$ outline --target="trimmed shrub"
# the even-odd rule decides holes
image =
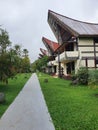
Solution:
[[[47,83],[48,83],[48,79],[44,79],[44,82]]]
[[[88,76],[89,78],[88,69],[86,67],[83,67],[79,68],[79,69],[77,73],[78,80],[79,84],[86,85],[88,85]]]
[[[74,70],[71,74],[71,77],[72,81],[76,80],[78,78],[77,74],[75,74]]]
[[[0,103],[6,102],[5,101],[5,94],[2,92],[0,92]]]
[[[97,85],[98,83],[98,70],[89,70],[89,80],[88,78],[89,85]]]

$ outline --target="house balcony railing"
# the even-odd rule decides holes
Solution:
[[[64,51],[63,53],[59,55],[59,58],[60,62],[64,62],[77,60],[79,57],[79,51]],[[58,63],[58,57],[57,55],[56,60]]]

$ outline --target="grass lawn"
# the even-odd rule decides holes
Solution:
[[[62,79],[54,78],[48,75],[40,73],[41,74],[38,74],[39,79],[45,98],[48,108],[54,123],[56,130],[98,130],[98,96],[95,96],[95,94],[98,94],[98,88],[94,89],[84,86],[72,86],[70,85],[70,81],[67,81]],[[48,79],[48,83],[45,83],[44,80],[46,78]]]
[[[9,79],[9,81],[8,85],[4,84],[5,83],[0,83],[0,92],[4,92],[6,96],[6,101],[2,104],[0,104],[0,118],[2,116],[5,111],[15,98],[21,90],[22,89],[24,85],[30,77],[32,75],[30,74],[19,74],[17,75],[16,75],[14,79]]]

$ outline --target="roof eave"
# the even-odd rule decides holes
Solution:
[[[64,28],[67,29],[73,35],[77,37],[79,36],[79,33],[74,30],[58,19],[55,15],[52,14],[55,13],[56,15],[57,13],[54,12],[50,10],[48,11],[48,23],[49,23],[49,25],[51,24],[49,23],[49,17],[52,16],[56,20],[57,23]],[[52,25],[51,27],[53,31]],[[58,15],[59,15],[59,14]]]
[[[91,38],[98,37],[98,35],[96,34],[91,35],[93,34],[81,34],[77,37],[90,37]]]

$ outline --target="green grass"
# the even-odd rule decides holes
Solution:
[[[21,90],[22,89],[24,85],[30,77],[32,75],[30,74],[20,74],[16,75],[16,77],[12,79],[9,79],[9,81],[8,85],[4,84],[5,83],[0,83],[0,92],[4,92],[6,96],[6,101],[2,104],[0,104],[0,118],[2,116],[5,111],[15,98]]]
[[[72,86],[70,85],[70,81],[67,81],[62,79],[54,78],[45,74],[38,74],[43,93],[44,93],[45,98],[49,111],[53,120],[56,130],[98,130],[98,97],[95,96],[96,93],[98,93],[98,89],[92,89],[86,86]],[[45,83],[44,80],[46,78],[48,79],[48,83]]]

